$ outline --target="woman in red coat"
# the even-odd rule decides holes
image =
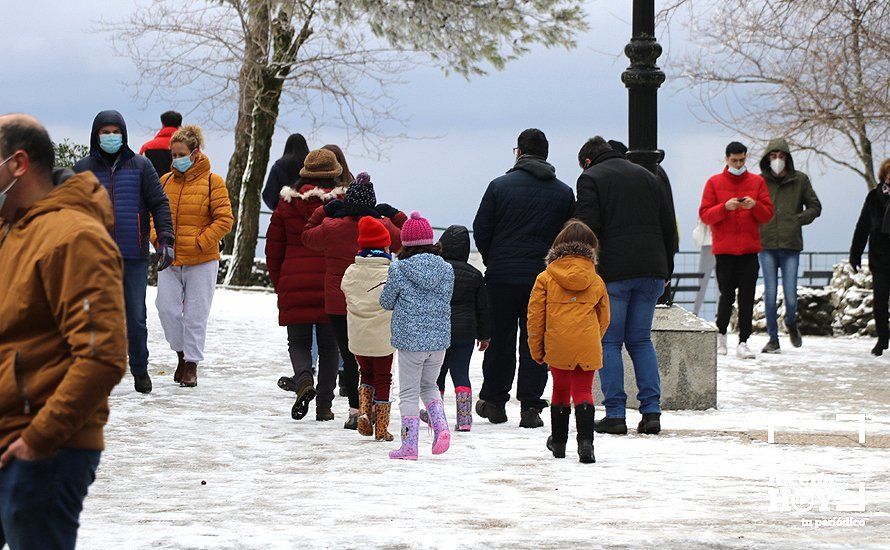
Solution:
[[[324,308],[330,320],[344,364],[343,383],[346,389],[350,407],[349,417],[343,428],[357,429],[359,399],[358,394],[358,367],[355,357],[349,350],[346,314],[346,300],[341,288],[341,282],[346,269],[354,263],[358,249],[358,220],[366,215],[379,219],[390,233],[394,253],[401,249],[400,229],[406,218],[405,214],[386,204],[377,205],[373,185],[368,174],[363,172],[358,175],[355,182],[348,188],[343,201],[333,201],[322,207],[317,208],[306,225],[302,235],[302,242],[309,248],[322,253],[325,260]]]
[[[281,199],[273,213],[266,237],[265,252],[269,274],[278,295],[279,325],[287,327],[289,352],[294,372],[293,378],[283,377],[278,385],[297,392],[296,401],[292,409],[292,418],[299,420],[307,414],[310,401],[317,396],[316,420],[322,421],[334,419],[331,409],[339,364],[337,343],[325,310],[325,258],[323,254],[304,245],[301,238],[308,221],[315,210],[336,199],[343,197],[346,190],[334,181],[343,172],[333,152],[326,150],[314,150],[306,157],[297,182],[281,189]],[[313,380],[311,352],[314,327],[319,354],[318,385]]]

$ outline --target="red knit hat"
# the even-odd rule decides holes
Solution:
[[[369,216],[364,216],[359,220],[358,227],[358,244],[363,249],[383,249],[391,245],[391,237],[389,232],[385,226],[381,222],[374,218]]]
[[[434,244],[434,234],[430,224],[427,219],[423,218],[418,211],[412,211],[409,219],[405,221],[401,231],[401,240],[403,246],[422,246]]]

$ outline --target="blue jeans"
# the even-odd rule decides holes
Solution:
[[[51,459],[32,461],[14,460],[0,471],[0,547],[7,543],[12,550],[47,549],[75,549],[80,514],[89,488],[94,480],[101,453],[97,451],[61,449]]]
[[[610,302],[610,324],[603,338],[603,367],[600,372],[600,378],[607,418],[625,418],[627,396],[624,390],[624,369],[622,357],[622,346],[626,347],[633,362],[641,413],[660,413],[660,376],[657,357],[651,338],[651,331],[656,303],[664,290],[665,279],[646,277],[606,283]]]
[[[781,268],[785,311],[785,326],[797,325],[797,287],[799,260],[800,252],[795,250],[780,249],[762,250],[759,256],[764,282],[764,296],[768,334],[770,338],[777,339],[778,335],[777,308],[778,272]]]
[[[147,370],[149,354],[147,343],[148,336],[147,329],[147,316],[146,297],[148,260],[124,260],[124,293],[128,341],[128,350],[130,369],[133,375],[146,374]]]

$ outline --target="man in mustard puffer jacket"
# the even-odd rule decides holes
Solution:
[[[123,266],[120,251],[108,232],[115,222],[108,193],[90,171],[73,176],[57,186],[53,186],[53,146],[45,130],[34,118],[23,115],[0,116],[0,337],[0,544],[16,549],[47,548],[74,549],[82,503],[94,478],[104,445],[103,430],[109,415],[108,396],[124,375],[127,363],[126,320],[123,289]]]

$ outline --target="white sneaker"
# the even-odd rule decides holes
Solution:
[[[727,349],[727,336],[724,334],[719,334],[718,332],[717,339],[717,354],[726,356],[728,352]]]
[[[744,341],[738,345],[736,354],[738,358],[743,359],[753,359],[756,357],[754,353],[750,351],[750,350],[746,343]]]

